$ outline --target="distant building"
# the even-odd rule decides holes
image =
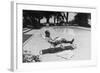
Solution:
[[[49,20],[50,23],[54,23],[54,16],[51,16]]]
[[[47,20],[44,16],[40,21],[40,23],[46,23],[47,21]]]
[[[68,15],[68,22],[69,22],[75,19],[75,16],[78,14],[74,12],[70,12]]]

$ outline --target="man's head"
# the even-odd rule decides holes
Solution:
[[[49,30],[46,30],[45,33],[45,37],[50,37],[50,33]]]

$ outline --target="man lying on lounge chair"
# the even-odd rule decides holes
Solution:
[[[50,33],[47,29],[45,32],[45,36],[41,36],[48,41],[52,46],[53,44],[53,47],[55,47],[60,44],[65,43],[73,44],[74,40],[74,38],[70,41],[69,41],[64,38],[57,37],[53,39],[50,37]]]

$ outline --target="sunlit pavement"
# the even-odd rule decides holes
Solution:
[[[53,27],[45,28],[45,27],[39,30],[32,30],[26,33],[27,34],[32,34],[33,36],[28,39],[23,45],[23,50],[28,50],[31,54],[35,55],[39,55],[40,50],[49,48],[51,46],[46,40],[42,38],[40,34],[44,34],[44,32],[46,29],[50,31],[51,32],[51,36],[52,38],[59,37],[63,37],[67,39],[67,40],[71,40],[73,38],[75,39],[74,44],[76,47],[77,48],[73,51],[67,50],[69,51],[64,51],[59,53],[49,54],[41,55],[40,57],[41,61],[59,61],[74,60],[86,60],[91,58],[91,46],[90,48],[91,44],[91,39],[90,41],[91,37],[91,33],[90,28],[86,28],[78,27],[80,28],[76,27],[68,27],[62,26],[64,27]]]

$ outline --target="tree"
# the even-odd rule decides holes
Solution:
[[[88,13],[78,13],[75,17],[75,23],[79,25],[80,26],[86,27],[90,27],[89,23],[88,25],[88,20],[89,16],[92,16]]]

